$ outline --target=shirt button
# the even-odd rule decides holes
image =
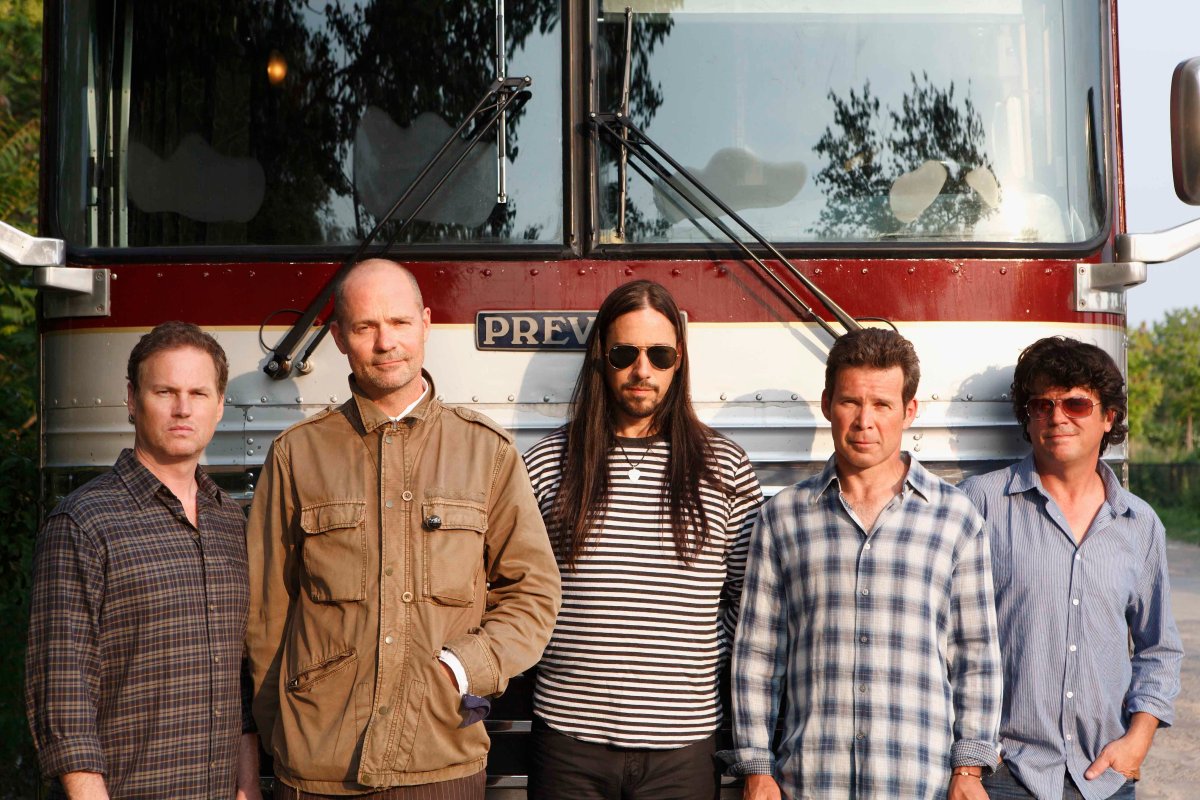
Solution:
[[[1076,553],[1074,557],[1075,560],[1081,560],[1081,555],[1078,553]]]
[[[394,504],[392,500],[387,500],[385,503],[385,507],[390,509],[391,508],[392,508]]]
[[[405,502],[409,502],[413,499],[413,495],[411,491],[406,490],[402,494],[402,498]]]
[[[217,761],[213,761],[211,762],[210,763],[210,768],[215,769],[217,769],[219,765]]]
[[[859,692],[862,693],[866,693],[867,691],[867,685],[865,684],[860,684],[859,688]]]
[[[214,664],[215,663],[220,663],[220,657],[221,656],[217,655],[213,657]]]
[[[865,738],[865,734],[861,731],[856,734],[856,738],[857,740],[861,740]]]
[[[214,603],[210,603],[206,606],[208,610],[214,612],[216,611],[216,607]]]
[[[1073,698],[1073,692],[1070,692],[1070,691],[1066,693],[1066,697],[1069,699]]]
[[[865,596],[869,595],[869,589],[863,589],[862,588],[861,593],[864,597]]]
[[[1070,741],[1072,740],[1072,736],[1069,734],[1068,733],[1065,737],[1066,741]]]
[[[392,567],[388,567],[384,569],[385,576],[389,576],[393,575],[393,569]]]
[[[392,636],[388,634],[384,639],[385,644],[389,644],[388,645],[392,644],[394,640]]]
[[[870,543],[866,543],[865,545],[864,543],[864,550],[869,550],[871,549],[871,545]]]
[[[213,712],[213,716],[216,717],[221,717],[222,713],[220,709],[214,709]]]
[[[1072,601],[1073,605],[1079,606],[1079,602],[1080,602],[1078,598],[1073,598]]]
[[[1069,651],[1074,653],[1077,649],[1077,647],[1073,644],[1069,646]]]
[[[412,602],[413,598],[413,594],[409,591],[405,591],[402,596],[403,602],[407,603]]]
[[[862,643],[867,643],[868,641],[868,636],[864,635],[863,635],[859,637],[859,641]]]

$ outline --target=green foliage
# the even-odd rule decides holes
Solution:
[[[6,777],[0,790],[1,798],[35,797],[38,771],[23,708],[23,661],[28,608],[30,566],[37,523],[38,494],[37,359],[35,292],[29,284],[29,271],[0,262],[0,508],[4,512],[0,517],[0,775]],[[0,219],[33,234],[37,232],[41,41],[41,3],[28,0],[0,0]]]
[[[1169,310],[1164,318],[1149,327],[1143,326],[1129,335],[1129,385],[1132,455],[1139,461],[1177,461],[1200,460],[1197,438],[1200,421],[1200,308]]]

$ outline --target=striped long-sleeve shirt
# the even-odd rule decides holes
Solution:
[[[1173,718],[1173,702],[1179,691],[1182,645],[1170,606],[1164,527],[1152,509],[1122,487],[1113,471],[1102,461],[1098,467],[1106,498],[1080,543],[1076,543],[1065,516],[1043,487],[1031,455],[1012,467],[969,479],[961,487],[986,518],[991,546],[1005,690],[1000,736],[1002,754],[1012,773],[1040,799],[1061,799],[1067,771],[1087,800],[1107,798],[1123,785],[1126,777],[1111,769],[1089,782],[1083,774],[1105,745],[1124,734],[1131,714],[1146,711],[1168,726]]]
[[[733,662],[735,750],[730,756],[736,774],[773,774],[788,798],[850,797],[859,800],[919,800],[945,796],[952,765],[995,766],[1001,685],[988,550],[982,520],[965,495],[937,478],[912,457],[902,491],[884,508],[871,530],[864,530],[841,493],[833,457],[821,474],[782,492],[764,506],[752,538]],[[774,754],[771,747],[784,693],[787,697],[782,740]]]
[[[723,486],[702,483],[701,492],[709,523],[705,546],[691,565],[677,559],[662,493],[670,445],[660,438],[625,439],[609,452],[610,487],[608,508],[573,571],[561,564],[563,601],[554,632],[539,666],[534,705],[536,713],[554,729],[583,741],[629,747],[672,749],[709,736],[721,722],[721,707],[717,689],[717,672],[727,653],[736,621],[748,539],[761,498],[758,481],[742,448],[719,436],[711,440]],[[535,494],[551,528],[550,512],[561,478],[567,437],[561,430],[538,442],[525,456]]]

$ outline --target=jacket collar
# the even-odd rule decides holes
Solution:
[[[354,407],[365,432],[370,433],[378,428],[392,423],[394,419],[385,413],[362,391],[353,375],[348,378],[353,402],[346,404]],[[424,421],[430,413],[436,392],[434,382],[430,374],[422,368],[421,376],[425,381],[428,389],[421,401],[402,419],[413,420],[413,424]]]

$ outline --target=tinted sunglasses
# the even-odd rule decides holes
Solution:
[[[664,345],[657,345],[646,347],[640,347],[624,344],[619,344],[612,347],[607,354],[608,363],[613,369],[620,370],[627,368],[636,362],[641,351],[645,351],[652,366],[659,370],[669,369],[677,363],[678,353],[675,348]]]
[[[1068,397],[1057,400],[1048,398],[1038,398],[1032,399],[1026,404],[1026,408],[1031,418],[1038,419],[1046,419],[1052,416],[1056,405],[1060,405],[1066,417],[1075,418],[1083,418],[1089,416],[1094,406],[1100,405],[1086,397]]]

